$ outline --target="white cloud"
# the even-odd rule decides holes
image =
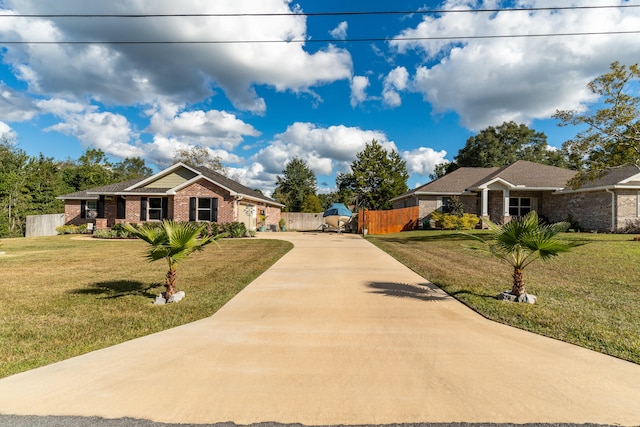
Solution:
[[[365,76],[354,76],[351,82],[351,106],[354,107],[366,101],[367,97],[366,90],[370,83],[369,78]]]
[[[585,86],[593,78],[607,71],[610,63],[617,60],[627,64],[636,63],[640,53],[636,34],[624,35],[509,38],[490,39],[390,41],[390,46],[401,55],[413,50],[424,55],[426,64],[417,67],[410,84],[411,89],[420,93],[432,104],[434,113],[457,112],[463,125],[474,131],[509,120],[528,123],[535,119],[547,119],[558,109],[580,108],[594,99]],[[636,30],[640,27],[640,9],[581,9],[554,11],[481,13],[449,13],[438,16],[426,15],[418,26],[402,31],[397,37],[428,38],[466,36],[563,33]],[[444,2],[443,9],[466,8],[489,8],[496,5],[495,1],[470,1],[456,0]],[[534,0],[518,1],[515,7],[535,7],[548,6],[548,2]],[[570,2],[576,6],[594,4],[585,0]],[[399,100],[392,92],[388,99],[392,102]],[[606,4],[624,4],[623,0],[617,0]]]
[[[151,160],[152,162],[160,167],[167,167],[171,165],[174,157],[177,150],[184,150],[194,146],[194,144],[185,143],[183,139],[178,139],[161,135],[156,135],[151,143],[141,144],[140,147],[145,153],[145,157]],[[234,154],[222,149],[213,149],[206,147],[207,151],[214,157],[220,158],[222,164],[238,164],[242,163],[242,159]]]
[[[144,155],[144,151],[139,147],[134,146],[130,143],[136,136],[132,130],[126,117],[121,115],[108,112],[93,112],[87,111],[79,114],[71,114],[65,117],[65,121],[56,124],[45,129],[47,131],[55,131],[74,136],[81,142],[84,147],[91,147],[100,149],[107,154],[113,155],[121,158],[130,157],[140,157]]]
[[[402,151],[402,158],[407,162],[407,168],[410,173],[425,176],[433,173],[437,164],[448,163],[445,157],[447,153],[445,150],[440,151],[436,151],[431,148],[420,147],[410,151]]]
[[[331,36],[335,39],[342,40],[346,39],[347,36],[348,24],[346,21],[343,21],[334,29],[329,32]]]
[[[409,80],[409,74],[406,68],[399,66],[394,69],[385,77],[383,87],[383,100],[388,106],[397,107],[402,103],[399,92],[407,89],[407,85]]]
[[[39,109],[33,100],[3,83],[4,82],[0,82],[0,116],[4,121],[11,122],[21,122],[29,120],[33,118],[39,113]]]
[[[151,122],[146,131],[152,133],[179,139],[186,143],[190,143],[203,146],[224,148],[226,150],[232,150],[244,140],[244,136],[257,136],[261,135],[254,127],[240,120],[233,114],[223,111],[214,110],[204,111],[200,110],[190,111],[183,111],[175,107],[168,110],[165,108],[149,112],[151,116]]]
[[[384,133],[377,131],[365,130],[355,127],[347,127],[343,125],[320,128],[313,124],[297,122],[289,126],[284,133],[276,135],[274,141],[255,155],[255,160],[264,166],[266,172],[280,174],[286,163],[295,157],[299,157],[306,161],[312,170],[318,175],[329,175],[338,171],[346,171],[351,162],[355,160],[356,154],[364,149],[366,144],[375,139],[387,150],[396,150],[395,144],[387,139]]]
[[[275,187],[275,183],[277,175],[276,173],[272,173],[266,172],[264,166],[261,164],[256,162],[246,167],[240,169],[236,168],[228,168],[229,174],[230,177],[248,187],[254,189],[261,189],[267,196],[271,195]]]
[[[75,99],[90,98],[99,102],[129,105],[152,103],[159,99],[167,99],[176,102],[197,102],[212,95],[216,87],[221,88],[236,107],[259,114],[265,113],[266,103],[255,89],[263,85],[279,91],[308,92],[316,86],[352,77],[352,60],[348,51],[331,45],[312,53],[306,52],[304,43],[248,43],[244,44],[164,44],[152,45],[130,44],[102,45],[8,45],[4,60],[19,70],[19,77],[28,83],[32,92],[48,96]],[[276,40],[306,39],[306,17],[301,14],[264,17],[257,16],[142,19],[120,19],[115,32],[113,19],[52,19],[40,18],[4,20],[0,23],[0,37],[17,41],[74,41],[107,40],[138,41]],[[93,2],[81,0],[59,0],[55,2],[43,2],[39,0],[7,0],[4,5],[7,13],[42,14],[62,13],[71,10],[75,13],[165,13],[175,11],[175,2],[171,0],[156,0]],[[183,0],[180,4],[180,12],[217,13],[292,13],[289,0],[264,0],[257,2]]]
[[[15,141],[17,137],[17,133],[7,124],[1,121],[0,122],[0,138],[5,138],[10,141]]]

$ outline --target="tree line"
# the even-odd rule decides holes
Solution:
[[[436,179],[460,167],[499,167],[523,160],[573,169],[579,171],[571,185],[577,186],[586,180],[601,176],[608,168],[640,163],[640,70],[638,64],[626,66],[614,61],[608,72],[590,82],[587,88],[603,102],[598,110],[557,110],[553,117],[559,120],[559,126],[578,126],[579,132],[559,149],[548,147],[546,135],[523,124],[506,122],[498,126],[490,126],[469,138],[451,162],[438,165],[431,178]],[[58,161],[42,155],[30,156],[7,138],[0,140],[0,237],[24,236],[26,216],[63,212],[63,201],[57,200],[57,196],[152,174],[152,170],[139,158],[127,158],[119,162],[112,163],[100,149],[89,149],[76,160]],[[405,161],[394,150],[387,150],[375,139],[357,154],[348,172],[338,173],[336,181],[336,191],[328,194],[318,193],[316,175],[302,158],[291,159],[277,178],[273,199],[285,205],[284,211],[292,212],[322,212],[333,202],[340,202],[356,209],[366,208],[376,210],[392,208],[391,199],[407,191],[408,172]],[[177,151],[173,160],[193,165],[205,166],[226,174],[220,159],[212,156],[206,148],[196,147]]]
[[[111,162],[101,149],[88,149],[76,160],[69,159],[61,161],[42,155],[30,156],[13,141],[6,138],[0,140],[0,237],[17,237],[24,236],[27,215],[40,215],[64,212],[64,202],[55,197],[92,188],[152,175],[153,170],[145,164],[144,160],[138,157],[128,158],[118,162]],[[226,172],[219,158],[213,157],[205,147],[191,147],[175,151],[173,161],[196,166],[204,166],[222,173]]]
[[[58,196],[90,188],[149,175],[153,172],[140,158],[128,158],[116,163],[109,162],[104,152],[98,149],[88,149],[76,160],[69,159],[61,161],[42,155],[30,156],[14,142],[5,138],[0,141],[0,237],[16,237],[24,235],[26,219],[26,215],[35,215],[59,213],[64,211],[64,202],[55,198]]]
[[[575,188],[588,180],[599,177],[611,168],[633,164],[640,165],[640,69],[638,64],[626,66],[614,61],[608,72],[590,82],[587,87],[601,101],[601,108],[594,110],[557,110],[553,117],[559,121],[559,126],[577,126],[579,130],[575,137],[565,142],[560,149],[549,147],[546,134],[512,121],[496,126],[490,126],[469,138],[451,162],[439,164],[429,178],[437,179],[461,167],[502,167],[523,160],[576,170],[578,174],[569,184]],[[275,196],[278,201],[287,205],[287,210],[302,212],[318,212],[328,207],[331,202],[341,202],[357,208],[391,209],[391,199],[407,191],[406,180],[408,176],[405,162],[394,152],[388,152],[374,140],[360,153],[351,165],[350,172],[339,174],[336,181],[338,191],[328,194],[317,194],[315,175],[305,162],[298,158],[289,163],[278,178]]]

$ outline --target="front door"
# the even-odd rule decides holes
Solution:
[[[257,209],[255,205],[246,203],[239,203],[238,217],[238,221],[244,223],[248,231],[249,230],[256,230],[257,226]]]

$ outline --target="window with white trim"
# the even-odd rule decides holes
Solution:
[[[212,198],[198,198],[197,203],[197,215],[198,221],[211,221]]]
[[[218,222],[218,198],[200,197],[190,197],[190,206],[189,221],[197,221]]]
[[[158,197],[148,197],[148,220],[162,220],[162,198]]]
[[[85,214],[87,218],[96,218],[98,213],[97,209],[97,205],[98,201],[96,200],[87,200],[85,206],[86,214]]]
[[[518,217],[520,216],[524,216],[529,213],[532,209],[532,205],[531,198],[527,197],[509,197],[509,215]]]

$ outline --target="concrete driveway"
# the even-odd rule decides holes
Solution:
[[[640,366],[488,321],[462,305],[360,237],[330,233],[265,233],[260,237],[291,240],[296,247],[213,316],[203,320],[0,380],[0,414],[100,416],[107,418],[129,417],[171,423],[211,423],[229,421],[242,424],[270,421],[311,425],[332,424],[376,424],[429,422],[536,423],[588,423],[640,425]]]

